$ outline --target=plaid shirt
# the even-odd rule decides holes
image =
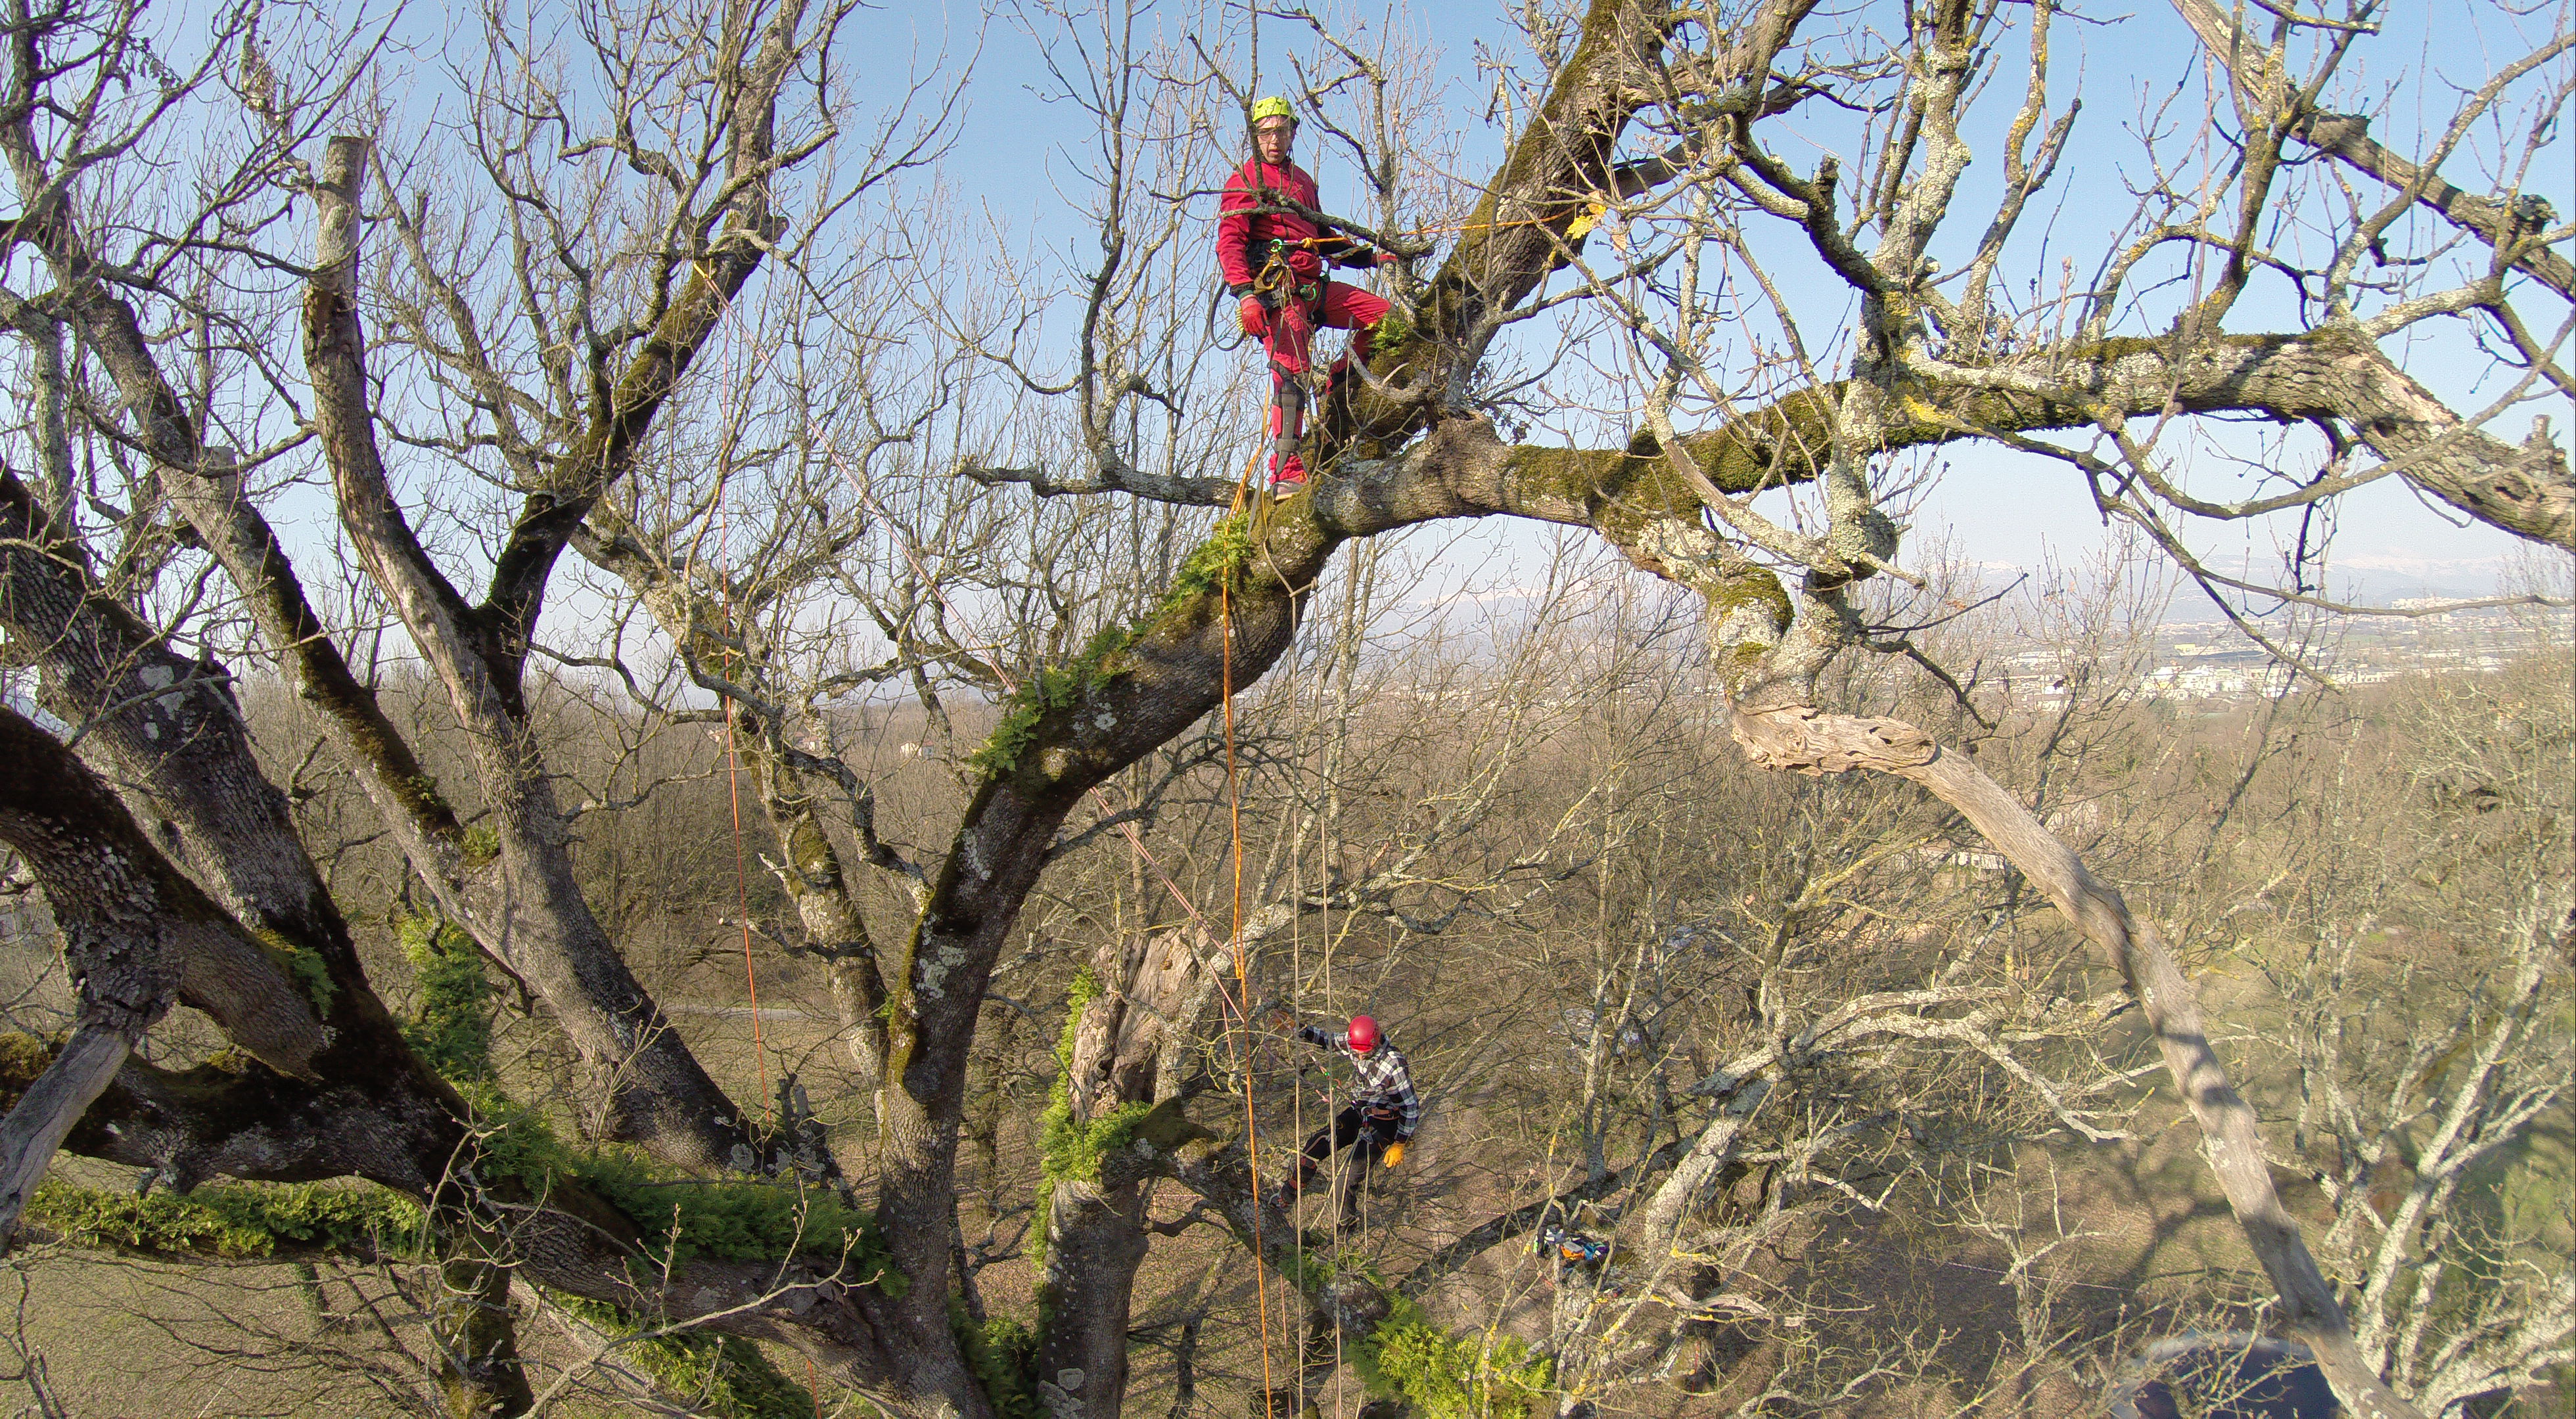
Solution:
[[[1373,1105],[1394,1106],[1402,1115],[1397,1138],[1409,1140],[1415,1135],[1420,1123],[1420,1102],[1409,1075],[1406,1059],[1381,1036],[1374,1050],[1363,1056],[1350,1048],[1345,1032],[1332,1032],[1311,1025],[1299,1027],[1297,1038],[1316,1046],[1340,1051],[1351,1063],[1355,1073],[1350,1102],[1363,1108]]]

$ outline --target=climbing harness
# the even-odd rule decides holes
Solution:
[[[1256,297],[1261,297],[1273,323],[1271,333],[1262,338],[1270,378],[1264,420],[1274,472],[1292,456],[1311,478],[1319,475],[1323,448],[1310,429],[1307,412],[1321,409],[1330,397],[1334,379],[1312,352],[1325,284],[1321,276],[1310,281],[1300,277],[1289,260],[1291,250],[1318,248],[1325,238],[1271,238],[1253,284]],[[1307,348],[1304,370],[1286,369],[1275,352],[1275,342],[1284,338]],[[1278,485],[1278,496],[1283,500],[1302,490],[1303,482]],[[1266,510],[1255,514],[1258,526],[1267,526]],[[1283,392],[1287,397],[1289,408],[1282,405]]]

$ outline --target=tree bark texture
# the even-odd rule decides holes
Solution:
[[[498,861],[468,886],[469,920],[509,966],[548,1000],[606,1104],[605,1137],[644,1144],[675,1163],[704,1169],[749,1168],[757,1158],[752,1120],[715,1084],[635,977],[580,893],[569,851],[570,835],[515,685],[504,685],[480,650],[475,615],[437,570],[395,501],[375,442],[356,303],[359,246],[357,188],[370,145],[362,137],[331,140],[315,191],[321,223],[305,302],[304,347],[314,398],[312,421],[332,471],[341,522],[371,579],[386,595],[441,682],[468,740],[499,843]]]
[[[1055,1419],[1118,1419],[1126,1390],[1133,1278],[1149,1246],[1149,1175],[1130,1158],[1102,1158],[1095,1176],[1062,1178],[1049,1189],[1036,1376],[1041,1398]],[[1061,1082],[1070,1127],[1084,1130],[1123,1110],[1131,1114],[1158,1103],[1157,1087],[1167,1049],[1189,1041],[1212,996],[1214,980],[1204,963],[1211,944],[1189,929],[1175,929],[1139,942],[1109,944],[1096,952],[1091,967],[1099,989],[1074,1023],[1071,1055]]]
[[[192,869],[216,900],[264,930],[288,930],[330,919],[335,911],[296,838],[284,797],[259,769],[226,670],[212,662],[179,656],[128,607],[95,585],[78,560],[62,549],[31,492],[14,474],[0,469],[0,624],[15,651],[35,663],[38,701],[53,716],[81,730],[80,747],[93,762],[140,790],[132,806],[164,847]]]
[[[435,1355],[433,1377],[450,1419],[515,1419],[532,1411],[536,1401],[515,1343],[515,1330],[509,1311],[512,1267],[505,1261],[466,1252],[446,1259],[439,1268],[438,1291],[430,1306],[428,1326]]]
[[[282,1073],[311,1078],[314,1059],[330,1039],[305,991],[321,987],[293,979],[272,954],[277,949],[245,933],[188,878],[172,869],[106,783],[64,751],[57,740],[14,711],[0,706],[0,834],[37,875],[63,938],[66,963],[82,994],[81,1022],[127,1033],[131,1044],[176,999],[206,1011],[237,1043]]]
[[[73,1033],[0,1122],[0,1239],[12,1230],[55,1151],[117,1074],[132,1048],[183,993],[263,1050],[262,1057],[282,1072],[309,1078],[325,1032],[284,974],[201,891],[154,850],[113,792],[40,728],[8,708],[0,706],[0,836],[34,872],[61,933],[65,964],[80,999]]]

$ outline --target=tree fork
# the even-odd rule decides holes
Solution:
[[[467,892],[478,934],[497,935],[504,961],[547,999],[610,1100],[609,1136],[645,1144],[678,1164],[704,1169],[753,1166],[759,1154],[753,1113],[734,1105],[696,1059],[606,936],[573,879],[567,833],[531,729],[477,647],[473,617],[422,548],[392,494],[374,435],[356,301],[360,217],[356,191],[371,143],[363,137],[333,137],[314,190],[320,221],[304,307],[304,352],[314,394],[312,421],[333,475],[341,521],[370,577],[383,590],[444,685],[460,721],[473,730],[474,758],[499,836],[499,860]]]

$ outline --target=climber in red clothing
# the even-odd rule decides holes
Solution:
[[[1312,332],[1317,324],[1353,330],[1348,354],[1332,367],[1336,380],[1345,374],[1350,360],[1366,361],[1373,327],[1391,309],[1387,301],[1367,291],[1323,278],[1324,261],[1358,270],[1395,262],[1394,255],[1375,252],[1316,224],[1319,199],[1316,181],[1289,156],[1298,123],[1286,98],[1261,99],[1253,108],[1255,155],[1232,175],[1221,198],[1217,248],[1221,273],[1239,302],[1239,320],[1245,332],[1263,339],[1270,360],[1271,392],[1267,432],[1273,441],[1272,485],[1282,498],[1300,491],[1308,475],[1298,451],[1306,399],[1303,377],[1309,369]]]

